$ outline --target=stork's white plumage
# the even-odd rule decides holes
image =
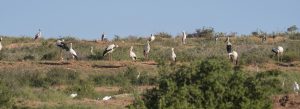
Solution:
[[[75,93],[73,93],[69,96],[71,96],[71,98],[73,98],[77,96],[79,94]]]
[[[90,51],[92,55],[96,55],[95,54],[93,50],[93,47],[92,45]]]
[[[149,39],[150,43],[151,42],[155,40],[155,37],[152,33]]]
[[[148,55],[150,51],[150,42],[148,40],[146,45],[145,43],[143,54],[144,53],[145,58],[148,59]]]
[[[230,57],[231,61],[235,63],[236,66],[238,62],[238,53],[235,51],[230,52],[232,53],[228,53],[229,57]]]
[[[38,38],[42,37],[42,34],[40,29],[39,28],[39,32],[35,35],[34,40],[38,39]]]
[[[186,34],[184,30],[182,33],[183,34],[182,41],[183,44],[186,44]]]
[[[103,56],[107,56],[106,55],[113,52],[115,47],[116,48],[119,46],[115,44],[112,44],[108,46],[103,53]]]
[[[278,47],[278,52],[282,54],[284,51],[283,47],[279,46]]]
[[[282,88],[284,88],[285,84],[285,78],[282,82]]]
[[[226,41],[227,43],[226,47],[227,53],[231,53],[232,51],[232,43],[231,45],[230,41],[228,36]]]
[[[0,51],[1,51],[3,47],[2,44],[2,36],[0,39]]]
[[[273,52],[277,55],[278,61],[280,60],[280,56],[283,55],[284,50],[282,46],[278,46],[277,48],[273,48],[272,51]]]
[[[215,41],[217,42],[219,38],[218,35],[216,38],[215,36]]]
[[[61,48],[60,51],[60,57],[62,61],[63,59],[62,54],[62,50],[63,50],[69,51],[71,49],[66,45],[68,44],[64,43],[64,39],[58,39],[56,43],[56,46],[60,48]]]
[[[294,91],[298,94],[299,90],[300,90],[299,85],[295,80],[293,87]]]
[[[140,72],[138,72],[138,74],[136,78],[139,79],[140,75]]]
[[[75,51],[72,47],[72,43],[70,43],[70,50],[69,51],[72,56],[73,59],[78,59],[77,53]]]
[[[102,99],[105,101],[106,101],[112,98],[111,96],[106,96]]]
[[[283,47],[281,46],[276,47],[278,48],[273,48],[272,51],[277,55],[281,55],[284,51]]]
[[[133,51],[133,46],[131,46],[130,50],[130,54],[129,52],[131,58],[132,58],[133,61],[136,61],[137,58],[135,53]]]
[[[174,51],[174,48],[171,48],[172,52],[171,57],[172,61],[176,62],[176,55]]]
[[[70,48],[68,47],[66,43],[64,43],[64,39],[58,39],[56,43],[56,47],[57,46],[67,51],[69,51]]]
[[[114,50],[114,49],[118,47],[118,45],[114,44],[109,45],[105,50],[104,49],[103,56],[107,56],[105,55],[110,54],[109,59],[110,61],[112,57],[111,54]]]
[[[56,45],[60,47],[61,46],[63,45],[64,40],[63,39],[59,39],[56,41]]]

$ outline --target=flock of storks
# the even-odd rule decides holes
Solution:
[[[62,49],[60,51],[60,57],[62,61],[63,59],[62,54],[62,50],[68,51],[72,56],[72,58],[77,60],[78,58],[78,56],[76,52],[72,47],[72,43],[70,43],[70,47],[63,41],[65,40],[61,38],[56,41],[56,46],[57,46]],[[232,49],[232,45],[230,42],[230,40],[228,36],[226,41],[227,43],[226,48],[228,55],[229,59],[236,65],[238,64],[238,53]],[[148,56],[150,52],[151,46],[150,48],[150,43],[155,40],[155,37],[152,33],[151,35],[144,46],[143,53],[145,59],[148,59]],[[109,44],[105,49],[103,53],[103,56],[109,55],[109,59],[110,61],[112,57],[111,54],[114,50],[115,48],[119,47],[118,45],[114,44]],[[284,50],[282,46],[278,46],[277,48],[273,48],[272,51],[273,52],[277,55],[279,62],[279,60],[280,55],[282,55]],[[137,60],[137,56],[133,50],[133,46],[130,47],[129,57],[132,58],[133,62]],[[172,61],[176,62],[176,55],[174,51],[174,48],[171,48],[171,50],[170,57]],[[183,30],[182,35],[182,44],[186,44],[187,35]],[[40,29],[39,29],[38,33],[35,35],[34,40],[36,40],[42,36],[42,33]],[[2,38],[1,36],[0,41],[0,51],[2,48],[2,43],[1,45]],[[102,33],[101,40],[102,42],[104,39],[104,33]],[[93,51],[93,47],[91,47],[91,53],[94,54],[95,54]],[[216,39],[217,41],[217,38]]]

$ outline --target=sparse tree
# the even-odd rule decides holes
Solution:
[[[201,29],[196,29],[196,32],[191,34],[188,34],[187,37],[199,37],[212,38],[214,35],[214,28],[210,27],[204,27]]]
[[[172,38],[172,35],[168,34],[170,33],[163,32],[159,32],[159,33],[155,35],[155,36],[163,38]]]
[[[292,33],[298,30],[298,27],[296,25],[292,25],[294,26],[291,26],[288,28],[287,29],[288,32]]]
[[[254,32],[250,33],[254,36],[258,36],[260,34],[256,31],[252,31]]]

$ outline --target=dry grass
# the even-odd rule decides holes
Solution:
[[[191,62],[213,56],[223,57],[227,60],[227,55],[225,51],[225,38],[220,38],[216,44],[213,40],[206,39],[190,38],[187,39],[187,45],[181,45],[181,38],[159,38],[151,43],[150,60],[144,61],[142,53],[146,39],[138,39],[126,40],[126,39],[114,42],[76,41],[70,40],[66,40],[67,43],[73,42],[73,47],[78,53],[81,59],[77,61],[67,59],[71,57],[64,51],[64,56],[66,60],[62,62],[57,58],[45,61],[39,60],[46,52],[58,52],[59,50],[54,44],[56,40],[44,40],[33,43],[30,39],[23,39],[22,43],[16,38],[11,38],[3,41],[4,48],[1,52],[5,54],[4,58],[0,62],[0,72],[7,73],[7,71],[24,73],[25,72],[35,72],[46,73],[52,69],[57,68],[65,69],[80,73],[80,79],[86,80],[91,75],[117,75],[127,70],[128,67],[135,67],[137,71],[143,73],[147,72],[151,75],[158,76],[158,60],[170,65],[169,54],[170,48],[174,46],[178,61],[177,65],[189,64]],[[251,54],[258,56],[264,56],[267,62],[246,64],[245,62],[241,64],[246,71],[252,73],[276,69],[286,72],[300,72],[300,61],[284,62],[278,63],[268,55],[272,55],[271,48],[280,45],[284,46],[285,48],[290,47],[289,40],[283,37],[276,37],[276,39],[268,38],[266,43],[261,43],[261,39],[256,37],[236,37],[231,39],[234,46],[234,50],[238,51],[241,57],[250,58],[252,57],[245,57]],[[71,99],[67,95],[60,101],[50,100],[45,102],[37,97],[27,98],[16,98],[17,106],[36,108],[46,106],[77,105],[99,107],[116,108],[114,109],[124,108],[133,101],[133,96],[118,97],[108,101],[100,101],[95,98]],[[120,46],[113,54],[113,61],[107,61],[106,58],[97,60],[86,58],[91,55],[90,53],[90,47],[94,46],[94,52],[101,54],[105,47],[113,42]],[[122,87],[123,86],[107,86],[97,87],[93,88],[100,98],[101,97],[107,94],[117,94]],[[63,91],[69,86],[63,84],[61,85],[51,86],[47,88],[37,88],[27,89],[29,94],[28,96],[36,96],[34,95],[30,95],[30,92],[40,92],[44,90],[53,90],[59,94],[65,94]],[[130,46],[134,46],[134,50],[138,56],[138,62],[132,62],[128,55]],[[138,86],[136,90],[140,93],[155,86],[144,85],[146,86]],[[33,54],[36,58],[35,60],[24,61],[23,57],[29,54]],[[43,41],[48,41],[44,46],[42,43]],[[256,50],[260,54],[252,54]],[[299,96],[294,99],[300,100]],[[292,41],[295,43],[300,43],[298,42]],[[241,59],[242,62],[246,60]]]

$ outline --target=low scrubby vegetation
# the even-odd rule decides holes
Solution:
[[[135,97],[134,103],[127,108],[237,108],[272,108],[270,96],[281,94],[292,93],[291,87],[294,81],[298,81],[300,77],[299,71],[300,51],[299,34],[294,27],[285,32],[275,33],[269,34],[262,31],[255,31],[248,35],[239,35],[232,33],[215,32],[214,28],[209,27],[205,27],[188,34],[187,45],[181,44],[181,33],[175,37],[168,33],[162,32],[154,34],[157,36],[155,41],[151,42],[151,49],[148,60],[143,57],[143,49],[148,37],[133,36],[125,37],[116,36],[112,41],[92,41],[80,40],[70,36],[64,37],[66,44],[73,43],[73,48],[77,53],[79,57],[79,61],[71,60],[71,55],[66,51],[62,50],[55,45],[56,39],[41,39],[33,42],[31,37],[13,37],[3,36],[2,44],[3,48],[0,53],[1,66],[0,73],[0,108],[81,108],[99,108],[95,105],[85,104],[72,105],[71,101],[97,100],[107,95],[128,94]],[[238,65],[234,66],[229,61],[226,51],[226,37],[230,37],[233,49],[239,53],[239,58]],[[112,61],[107,61],[108,57],[102,54],[105,48],[112,43],[120,45],[112,54]],[[284,52],[279,62],[277,56],[270,50],[278,46],[283,46]],[[129,50],[130,46],[134,46],[133,50],[138,57],[136,62],[133,62],[129,56]],[[171,48],[175,48],[175,52],[177,56],[177,62],[170,62]],[[154,88],[144,92],[139,90],[139,86],[148,86]],[[113,87],[110,91],[99,92],[98,87]],[[77,93],[78,97],[72,98],[69,96],[73,93]],[[60,62],[60,52],[65,60]],[[280,86],[283,80],[287,86]],[[94,53],[89,52],[92,46],[94,49]],[[40,104],[36,107],[31,107],[37,104]],[[216,36],[219,40],[215,40]]]
[[[22,105],[23,101],[24,103],[28,100],[50,102],[63,102],[66,100],[70,99],[69,95],[73,93],[77,93],[78,95],[75,99],[82,99],[84,98],[97,99],[102,97],[106,94],[100,94],[95,92],[95,87],[106,86],[117,86],[121,87],[118,92],[114,92],[111,94],[115,94],[132,93],[134,86],[148,85],[152,85],[156,83],[155,76],[151,75],[148,75],[148,72],[143,71],[138,79],[137,76],[139,71],[134,67],[129,67],[115,75],[99,74],[95,73],[85,74],[84,72],[76,71],[70,69],[54,67],[47,70],[38,70],[26,69],[22,70],[18,69],[9,69],[11,70],[4,69],[0,70],[0,88],[1,94],[0,100],[1,108],[31,108],[26,105]],[[83,105],[81,106],[74,106],[79,108],[89,108],[94,106],[87,106]],[[60,106],[45,105],[45,108],[56,107],[62,107]],[[69,106],[63,108],[70,108],[75,107],[71,105],[67,105]]]
[[[269,109],[273,106],[271,100],[269,97],[282,91],[279,76],[283,73],[279,71],[272,71],[262,72],[252,76],[249,75],[237,67],[234,71],[229,62],[221,59],[212,58],[201,62],[197,64],[193,64],[188,66],[183,66],[177,69],[172,72],[164,72],[168,75],[162,75],[159,80],[159,84],[158,87],[148,91],[142,95],[142,98],[137,98],[136,102],[128,107],[137,109],[146,108],[178,108],[182,109],[195,108],[215,108],[213,109],[222,108],[260,108]]]

